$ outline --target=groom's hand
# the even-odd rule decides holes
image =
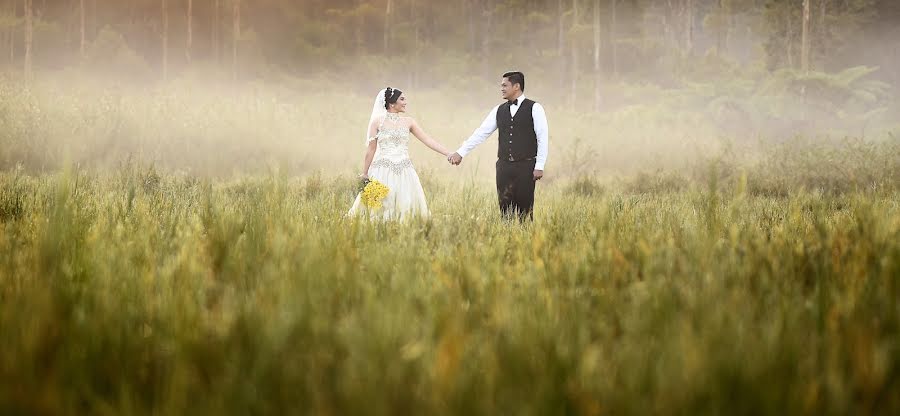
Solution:
[[[448,157],[448,161],[453,165],[459,165],[463,159],[462,156],[455,152]]]
[[[543,176],[543,170],[534,170],[533,173],[533,177],[535,181],[536,181],[540,180]]]

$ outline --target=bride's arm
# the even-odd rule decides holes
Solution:
[[[364,159],[364,168],[362,172],[361,176],[367,178],[369,169],[374,157],[377,147],[377,142],[375,138],[377,131],[377,121],[373,121],[369,126],[367,148],[366,153]]]
[[[430,137],[417,123],[414,119],[411,122],[410,129],[411,133],[424,144],[428,147],[437,152],[445,156],[447,156],[452,152],[446,148],[442,145]]]

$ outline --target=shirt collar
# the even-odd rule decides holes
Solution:
[[[518,97],[517,100],[517,106],[521,106],[523,102],[526,98],[524,94],[524,93]]]

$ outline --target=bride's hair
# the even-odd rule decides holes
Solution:
[[[387,110],[390,104],[396,103],[402,93],[402,91],[395,89],[390,88],[392,87],[387,87],[385,91],[385,109]]]

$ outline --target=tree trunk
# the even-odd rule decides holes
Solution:
[[[412,88],[417,88],[418,77],[417,70],[418,64],[420,61],[420,25],[417,14],[417,5],[415,0],[410,0],[410,4],[411,18],[414,30],[414,34],[413,57],[409,65],[410,72],[408,85]],[[421,7],[427,7],[427,2]]]
[[[803,3],[802,26],[801,45],[801,71],[808,73],[809,71],[809,49],[810,44],[809,33],[810,11],[810,0],[804,0]]]
[[[187,63],[190,64],[192,60],[192,53],[193,31],[192,22],[193,12],[192,8],[193,4],[193,0],[187,0],[187,32],[186,47],[185,52]]]
[[[719,22],[720,26],[718,29],[716,51],[717,55],[723,55],[728,51],[731,26],[732,13],[731,12],[730,0],[718,0],[718,4]]]
[[[468,9],[467,18],[468,22],[469,42],[469,53],[474,57],[477,53],[477,35],[475,21],[475,15],[476,5],[478,0],[465,0]]]
[[[233,0],[233,31],[232,54],[232,79],[236,82],[238,75],[238,44],[240,37],[240,0]]]
[[[91,19],[90,23],[91,31],[92,38],[96,37],[98,32],[97,17],[97,0],[91,0]]]
[[[355,11],[356,11],[353,24],[354,24],[354,37],[356,49],[355,49],[358,54],[364,54],[364,39],[362,29],[363,25],[365,22],[364,16],[360,13],[361,7],[365,4],[365,0],[357,0],[355,7]]]
[[[601,12],[600,14],[601,0],[594,0],[593,30],[594,38],[594,72],[594,107],[595,111],[600,109],[601,104],[600,89],[600,83],[601,79],[600,74],[601,31],[600,22]]]
[[[166,81],[168,80],[168,14],[168,0],[161,0],[161,8],[163,28],[162,31],[162,60],[163,80]]]
[[[601,4],[601,0],[594,0],[593,28],[594,42],[594,51],[593,58],[595,71],[599,71],[600,69],[601,38],[600,15],[601,16],[600,10]]]
[[[824,56],[827,52],[825,42],[828,37],[826,22],[827,0],[819,0],[819,18],[818,29],[816,32],[818,35],[814,37],[818,46],[819,56]],[[813,55],[812,41],[810,54]],[[811,67],[815,66],[812,62],[811,63]],[[822,63],[824,66],[824,59]],[[813,60],[811,56],[811,61]]]
[[[611,3],[612,8],[610,30],[610,42],[612,46],[612,56],[613,76],[618,78],[618,53],[617,30],[617,0],[612,0]]]
[[[85,58],[86,48],[86,38],[85,17],[85,13],[84,0],[79,0],[80,31],[80,56],[83,62]]]
[[[793,19],[789,18],[787,19],[786,56],[788,65],[790,68],[794,68],[793,47],[793,23],[792,25]]]
[[[491,72],[491,61],[490,56],[491,38],[493,35],[494,0],[483,0],[484,8],[483,14],[485,17],[485,23],[483,26],[481,46],[482,50],[482,66],[481,73],[486,75]]]
[[[390,30],[390,17],[392,13],[393,5],[392,0],[387,0],[385,12],[385,20],[384,24],[383,41],[384,54],[387,56],[389,52]]]
[[[213,59],[217,64],[221,62],[220,41],[220,0],[213,0],[213,9],[212,16],[213,20],[212,25],[212,34],[211,34],[213,53]]]
[[[577,37],[573,31],[571,41],[571,90],[570,97],[573,105],[578,102],[577,99],[578,86],[579,48]],[[579,23],[579,17],[578,0],[572,0],[573,18],[571,28],[576,30]]]
[[[662,14],[663,35],[665,39],[669,40],[673,39],[672,34],[673,33],[671,20],[674,10],[672,0],[666,0],[666,6],[665,10]]]
[[[565,14],[563,4],[563,0],[558,0],[558,42],[557,51],[560,59],[559,61],[564,67],[564,62],[562,58],[565,56],[565,31],[564,18]],[[565,84],[565,73],[564,68],[560,68],[559,72],[559,79],[558,81],[561,89]]]
[[[563,55],[565,35],[564,30],[564,14],[563,0],[558,0],[558,51],[560,56]]]
[[[32,52],[33,30],[33,13],[32,0],[25,0],[25,35],[24,68],[25,76],[29,78],[31,77],[32,69]]]
[[[16,34],[15,27],[11,27],[9,33],[9,60],[11,64],[15,61],[15,54],[16,50],[15,46],[16,38]],[[17,0],[12,0],[12,16],[15,18],[17,15],[17,7],[18,3]]]
[[[694,0],[687,0],[686,13],[687,20],[686,23],[686,51],[688,55],[693,55],[694,39],[694,18],[695,20],[694,11]]]

